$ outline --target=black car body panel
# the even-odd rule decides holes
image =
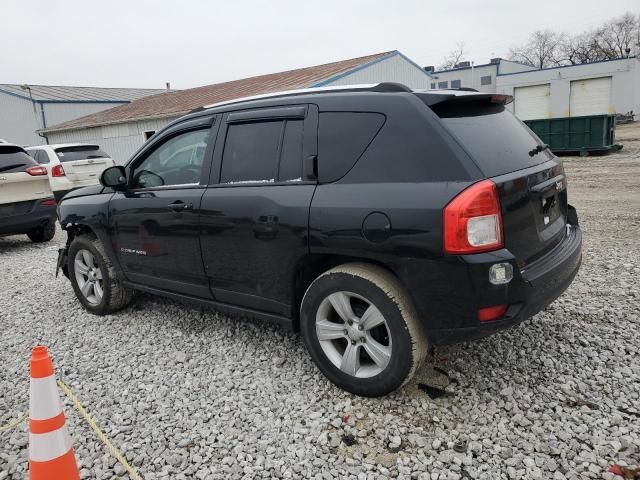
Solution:
[[[505,234],[504,249],[469,255],[450,255],[443,253],[443,209],[453,198],[473,184],[488,177],[474,150],[461,142],[458,132],[446,122],[440,94],[417,94],[410,92],[357,91],[317,93],[254,100],[214,107],[188,115],[157,133],[125,166],[130,183],[138,167],[160,145],[189,131],[209,130],[198,184],[136,188],[119,191],[91,186],[69,193],[59,207],[60,224],[72,234],[85,227],[99,237],[118,271],[129,286],[296,326],[299,304],[307,284],[323,269],[345,261],[368,261],[391,270],[408,290],[431,343],[438,344],[477,338],[528,318],[550,303],[567,288],[581,265],[581,235],[574,209],[568,205],[562,164],[549,152],[541,152],[528,167],[491,176],[499,191]],[[284,149],[289,121],[302,129],[299,147],[300,177],[289,180],[279,177],[283,154],[273,176],[259,183],[225,179],[225,145],[236,122],[283,122],[279,149]],[[492,285],[488,279],[488,269],[498,261],[512,264],[515,278],[506,285]],[[503,303],[510,305],[505,317],[483,325],[478,321],[477,309]],[[344,161],[322,162],[329,152],[351,152]],[[340,121],[340,115],[360,115],[361,122]],[[483,104],[492,101],[492,95],[478,95]],[[357,145],[349,145],[349,139],[359,139]],[[463,113],[474,105],[467,103]]]
[[[0,205],[0,235],[6,235],[25,234],[50,222],[55,222],[56,218],[56,204],[43,204],[41,199],[8,204],[4,204]]]

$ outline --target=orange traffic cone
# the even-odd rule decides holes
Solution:
[[[30,403],[29,466],[30,480],[79,480],[79,474],[70,438],[65,425],[65,417],[63,413],[55,378],[52,361],[46,346],[37,346],[33,348],[30,364]]]

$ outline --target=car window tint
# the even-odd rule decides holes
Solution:
[[[184,133],[171,138],[157,147],[138,165],[133,169],[132,188],[144,188],[164,186],[187,185],[199,185],[204,155],[209,137],[209,129],[203,129]]]
[[[319,115],[318,143],[318,172],[320,182],[329,182],[337,180],[346,174],[354,165],[380,130],[385,120],[385,116],[378,113],[334,112],[326,112]]]
[[[103,151],[96,145],[80,145],[82,146],[59,147],[54,150],[60,162],[65,162],[90,159],[103,158],[107,158],[110,156]]]
[[[236,124],[229,124],[227,132],[222,161],[221,183],[263,183],[275,181],[275,173],[283,127],[286,122],[280,121],[268,121],[266,122],[259,122]]]
[[[439,116],[446,127],[467,150],[486,176],[491,177],[530,167],[549,160],[550,152],[542,152],[533,156],[528,153],[540,145],[540,140],[517,118],[502,105],[469,101],[467,102],[443,102],[430,107]]]
[[[40,164],[48,164],[50,160],[49,159],[47,152],[43,150],[36,150],[31,152],[30,152],[32,157]]]
[[[25,151],[18,147],[0,145],[0,173],[10,173],[23,172],[26,167],[37,165],[34,159],[28,155]]]
[[[302,181],[302,158],[303,136],[303,120],[288,120],[285,125],[285,129],[281,151],[278,178],[279,181],[287,182],[298,181]]]

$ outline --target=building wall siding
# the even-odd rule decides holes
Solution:
[[[44,139],[34,132],[41,127],[40,106],[36,104],[36,112],[34,113],[32,101],[11,95],[0,92],[0,138],[12,143],[23,145],[38,145],[46,143]]]
[[[451,81],[457,80],[461,80],[461,87],[466,88],[474,88],[479,91],[489,93],[495,93],[496,89],[496,84],[495,80],[497,69],[497,65],[486,65],[484,66],[446,71],[434,72],[434,82],[438,83],[447,81],[449,89],[451,86]],[[491,76],[491,83],[487,85],[482,85],[480,79],[485,76]]]
[[[532,70],[533,67],[506,60],[501,60],[499,65],[497,64],[482,65],[471,68],[463,68],[445,71],[434,72],[435,83],[446,81],[451,89],[451,81],[457,80],[461,80],[461,87],[469,88],[473,88],[481,92],[492,93],[496,92],[497,77],[499,73],[508,73]],[[481,79],[487,76],[491,77],[491,83],[483,85]]]
[[[499,75],[497,79],[497,92],[512,95],[516,87],[551,83],[551,118],[559,118],[570,116],[570,87],[571,81],[603,77],[612,77],[612,88],[610,113],[625,113],[632,110],[636,113],[640,112],[640,61],[634,58],[572,66],[568,67],[537,70],[508,75]]]
[[[322,83],[322,86],[329,86],[363,84],[383,82],[385,81],[401,83],[411,88],[429,88],[431,78],[425,71],[399,55],[395,55],[349,74],[326,83]]]
[[[178,117],[161,119],[147,120],[73,130],[57,132],[51,132],[48,136],[51,143],[96,143],[105,151],[119,164],[123,164],[144,144],[144,131],[157,131],[167,125]]]

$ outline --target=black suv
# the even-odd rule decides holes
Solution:
[[[58,265],[70,279],[79,300],[89,312],[102,315],[125,307],[136,290],[193,301],[230,312],[282,323],[301,330],[306,347],[322,372],[333,382],[352,393],[369,396],[383,395],[403,385],[420,365],[430,346],[479,338],[531,317],[558,297],[571,283],[581,263],[581,234],[575,209],[568,205],[564,167],[540,140],[504,107],[512,97],[458,90],[414,91],[397,84],[384,83],[373,86],[287,92],[204,107],[172,123],[143,146],[126,165],[104,170],[100,186],[77,190],[66,196],[59,208],[59,220],[68,234],[67,246],[60,253]]]

